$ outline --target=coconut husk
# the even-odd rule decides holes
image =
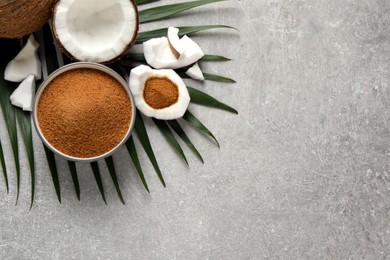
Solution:
[[[134,34],[131,40],[128,44],[119,55],[112,59],[105,61],[100,62],[98,63],[105,64],[110,64],[115,62],[121,59],[136,42],[136,40],[138,35],[139,27],[139,21],[138,8],[134,0],[129,0],[133,6],[136,13],[136,17]],[[51,21],[51,27],[54,40],[58,47],[60,51],[66,55],[69,58],[74,61],[84,61],[79,59],[73,55],[64,47],[59,38],[57,33],[56,28],[54,21],[55,14],[57,10],[58,5],[60,4],[61,0],[57,0],[53,8],[53,12],[52,16],[53,18]]]
[[[27,35],[37,30],[49,20],[51,13],[51,9],[55,1],[56,0],[0,0],[0,38],[19,38],[23,36]]]

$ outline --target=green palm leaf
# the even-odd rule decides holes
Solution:
[[[129,53],[124,57],[126,58],[119,61],[120,63],[121,64],[125,66],[132,66],[134,61],[139,62],[143,62],[147,61],[145,59],[144,53]],[[228,58],[223,56],[210,54],[205,54],[205,56],[204,57],[200,59],[200,61],[219,62],[225,61],[229,61],[232,60]]]
[[[132,135],[126,143],[126,147],[129,153],[134,165],[141,180],[146,190],[150,193],[147,183],[144,176],[138,156],[135,146],[134,141]]]
[[[223,1],[225,0],[200,0],[198,1],[194,1],[175,4],[163,5],[143,10],[139,12],[140,22],[140,23],[144,23],[152,21],[159,20],[167,18],[184,11],[200,6],[217,2]]]
[[[18,141],[17,132],[16,113],[16,109],[11,104],[9,99],[14,89],[14,88],[10,86],[10,83],[4,80],[4,71],[8,61],[10,61],[17,53],[18,49],[13,46],[17,46],[16,41],[6,40],[2,39],[0,43],[2,47],[1,52],[2,57],[0,61],[0,104],[3,114],[5,121],[6,126],[10,140],[12,148],[15,166],[16,171],[17,191],[16,204],[19,198],[20,182],[20,169],[19,156]]]
[[[61,196],[60,185],[57,167],[54,153],[45,146],[44,145],[44,149],[47,160],[49,167],[53,183],[57,196],[59,202],[61,203]]]
[[[68,164],[71,175],[75,190],[77,198],[80,202],[80,188],[78,178],[77,170],[75,162],[71,161],[68,161]]]
[[[98,162],[93,162],[91,163],[90,163],[95,179],[99,190],[101,194],[103,200],[105,204],[107,204],[105,196],[104,189],[102,181],[99,167]]]
[[[54,40],[52,36],[52,33],[49,26],[45,25],[42,30],[38,32],[37,37],[40,44],[40,57],[42,61],[46,64],[46,68],[42,68],[44,69],[43,70],[47,69],[47,74],[49,75],[50,74],[60,67],[60,65],[58,62],[55,48],[54,44]],[[48,76],[46,75],[44,74],[44,77]]]
[[[159,167],[152,148],[142,117],[141,113],[137,110],[137,114],[135,124],[135,130],[139,139],[141,143],[156,172],[160,180],[164,187],[166,187],[166,185],[160,169]]]
[[[220,146],[218,141],[215,137],[210,130],[199,121],[191,112],[187,110],[183,117],[184,120],[201,133],[209,137],[215,141],[218,146],[219,148]]]
[[[176,27],[180,30],[178,34],[180,37],[186,35],[190,36],[191,35],[195,33],[207,30],[224,28],[229,29],[235,29],[236,31],[236,28],[230,26],[224,25],[203,25],[199,26],[192,26]],[[167,34],[168,28],[161,28],[159,29],[142,32],[139,33],[136,42],[138,44],[142,43],[153,38],[164,37],[162,36],[167,36]]]
[[[188,166],[188,162],[186,157],[180,145],[171,131],[165,121],[159,120],[153,118],[153,121],[156,125],[160,131],[171,146],[178,154],[184,161]]]
[[[31,196],[30,209],[33,205],[35,192],[35,166],[34,157],[33,140],[32,133],[31,114],[28,112],[24,112],[20,109],[16,109],[17,113],[16,116],[19,124],[19,128],[21,131],[21,135],[25,144],[26,152],[30,168],[31,182]]]
[[[7,170],[6,166],[5,161],[3,150],[1,140],[0,141],[0,160],[3,173],[4,179],[5,179],[5,183],[7,192],[8,195],[9,193],[9,186],[8,179]]]
[[[199,90],[195,89],[191,87],[187,87],[190,95],[191,101],[193,103],[195,103],[201,105],[219,109],[227,111],[233,113],[238,114],[237,110],[221,102],[207,94]]]
[[[225,61],[229,61],[232,59],[222,56],[218,55],[206,54],[199,60],[203,61],[218,62]]]
[[[236,81],[230,78],[209,73],[203,73],[203,74],[205,78],[205,80],[215,81],[217,82],[232,83],[236,83]]]
[[[203,164],[204,162],[204,161],[200,153],[199,152],[188,137],[181,126],[180,125],[176,120],[169,120],[171,121],[167,121],[169,125],[177,134],[185,143],[188,147]]]
[[[206,80],[218,82],[229,83],[236,83],[236,81],[230,78],[209,73],[205,73],[205,72],[203,73],[205,80]],[[178,70],[180,71],[175,71],[183,78],[191,78],[184,72],[186,71]]]
[[[160,0],[135,0],[136,5],[141,5],[150,3],[155,2]]]
[[[126,53],[125,59],[123,59],[119,61],[120,63],[121,64],[125,66],[130,65],[129,63],[128,65],[128,61],[134,61],[145,62],[145,58],[144,53],[128,53],[127,55]]]
[[[113,159],[113,157],[109,156],[111,157],[106,158],[105,161],[107,166],[109,170],[110,175],[116,189],[118,196],[123,204],[125,205],[125,202],[123,198],[119,184]]]

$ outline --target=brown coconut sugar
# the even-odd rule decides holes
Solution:
[[[58,76],[50,82],[43,92],[39,100],[37,113],[38,123],[43,135],[52,146],[63,153],[67,155],[79,158],[89,158],[101,155],[111,150],[119,144],[125,136],[129,128],[132,114],[131,101],[126,91],[118,81],[106,73],[93,69],[73,69]]]
[[[178,99],[179,95],[178,86],[167,77],[150,77],[146,82],[143,94],[145,100],[147,104],[153,108],[158,109],[162,109],[170,106],[176,103]]]

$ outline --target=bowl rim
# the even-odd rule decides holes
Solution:
[[[51,73],[40,85],[37,91],[34,99],[33,110],[33,122],[38,135],[44,144],[48,148],[55,153],[68,160],[78,162],[91,162],[106,158],[110,156],[118,150],[128,139],[131,135],[135,123],[136,111],[134,99],[127,82],[116,72],[110,68],[104,65],[98,63],[90,62],[75,62],[70,64],[63,66]],[[43,134],[39,125],[38,116],[38,106],[40,98],[43,92],[50,82],[58,76],[66,72],[75,69],[95,69],[99,71],[104,72],[111,76],[119,82],[126,91],[130,100],[131,105],[132,109],[132,113],[129,127],[127,132],[120,142],[114,147],[109,151],[105,153],[98,156],[92,157],[82,158],[69,155],[62,152],[57,149],[50,144],[47,140]]]

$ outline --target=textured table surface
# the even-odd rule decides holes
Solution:
[[[190,136],[205,158],[204,166],[187,150],[190,167],[184,165],[152,124],[148,122],[152,143],[167,183],[167,188],[163,188],[144,154],[140,155],[152,194],[145,192],[124,149],[114,156],[126,205],[120,203],[106,169],[102,172],[108,203],[107,207],[102,201],[88,165],[78,164],[82,202],[77,201],[65,161],[58,159],[63,201],[61,206],[57,201],[40,141],[35,135],[37,167],[36,199],[33,209],[29,212],[29,172],[25,154],[22,148],[22,186],[19,203],[15,206],[15,180],[9,142],[4,127],[4,119],[0,119],[0,130],[10,172],[11,191],[7,197],[2,178],[0,187],[0,259],[318,259],[390,259],[390,114],[390,0],[359,1],[343,0],[243,0],[225,2],[203,7],[167,21],[142,25],[141,30],[170,25],[225,24],[236,26],[240,31],[216,30],[200,34],[195,38],[206,52],[225,55],[234,58],[232,62],[203,64],[203,70],[233,77],[238,83],[234,85],[213,83],[192,84],[240,110],[238,115],[196,106],[190,108],[216,136],[221,144],[220,150],[211,141],[188,128]],[[171,3],[181,1],[167,0],[160,2]]]

